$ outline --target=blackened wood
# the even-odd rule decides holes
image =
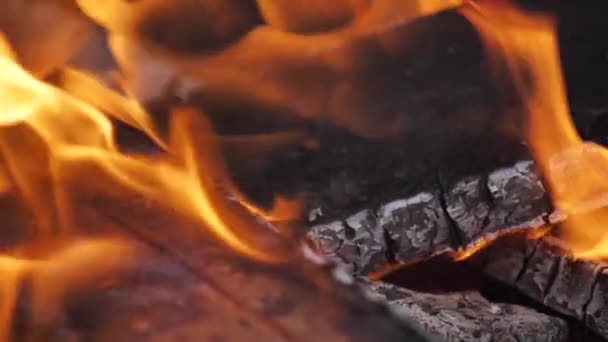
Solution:
[[[531,162],[522,161],[511,167],[493,172],[489,175],[472,176],[445,190],[427,191],[416,196],[395,201],[381,206],[365,215],[355,215],[343,220],[314,225],[308,235],[311,240],[317,241],[320,250],[339,262],[351,265],[354,271],[366,274],[383,269],[386,265],[413,262],[417,259],[452,250],[481,238],[492,240],[502,233],[520,232],[500,239],[500,243],[495,244],[473,256],[469,262],[481,264],[486,273],[499,280],[515,287],[531,298],[556,311],[581,321],[600,335],[608,338],[608,319],[602,308],[606,305],[604,263],[574,259],[567,247],[554,238],[549,237],[538,240],[529,240],[527,230],[561,220],[560,215],[554,215],[545,192]],[[345,223],[361,217],[372,217],[376,220],[366,219],[364,224]],[[443,200],[434,200],[438,195]],[[458,237],[450,241],[449,236]]]
[[[438,180],[434,187],[410,197],[401,198],[357,213],[346,218],[326,223],[313,224],[307,236],[314,242],[323,253],[337,259],[359,273],[368,273],[379,270],[389,264],[408,263],[420,258],[468,247],[481,239],[494,239],[499,234],[522,229],[532,229],[540,227],[551,220],[552,209],[541,181],[531,161],[520,161],[509,167],[495,170],[487,174],[469,176],[448,187]],[[320,220],[323,210],[311,211],[311,219]]]
[[[568,341],[568,329],[565,321],[559,318],[543,314],[522,306],[507,304],[493,303],[484,298],[479,292],[472,291],[438,294],[425,293],[414,291],[387,283],[362,281],[365,287],[385,300],[398,312],[419,322],[428,330],[442,337],[447,341],[465,341],[469,340],[500,341]]]
[[[584,322],[590,328],[604,338],[608,338],[608,318],[604,313],[607,302],[604,291],[608,283],[605,273],[606,264],[594,261],[575,259],[564,244],[559,240],[551,236],[536,240],[530,240],[522,235],[514,235],[502,239],[473,257],[472,262],[479,264],[487,274],[518,289],[527,296],[561,313]]]
[[[608,273],[605,269],[601,269],[597,274],[593,288],[592,294],[587,304],[585,312],[586,314],[586,318],[585,323],[591,328],[596,331],[604,337],[608,336],[608,315],[606,311],[606,307],[608,304]]]

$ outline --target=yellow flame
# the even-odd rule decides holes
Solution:
[[[561,228],[565,237],[570,243],[576,255],[588,257],[599,254],[597,247],[589,247],[604,240],[606,220],[592,220],[589,215],[578,216],[582,212],[608,205],[608,187],[605,179],[608,174],[608,153],[603,147],[583,142],[577,133],[571,118],[561,69],[555,22],[550,16],[528,13],[507,1],[497,2],[483,2],[463,8],[460,12],[478,29],[497,77],[506,77],[497,70],[506,66],[511,80],[527,114],[526,138],[535,160],[542,173],[555,205],[560,211],[573,217]]]

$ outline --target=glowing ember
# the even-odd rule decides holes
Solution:
[[[500,232],[487,235],[473,242],[464,248],[461,248],[454,252],[452,252],[450,256],[456,261],[461,261],[470,257],[476,253],[499,239],[500,237],[520,233],[525,230],[529,239],[539,239],[550,231],[552,227],[550,226],[542,226],[540,227],[517,227],[512,229],[500,231]]]

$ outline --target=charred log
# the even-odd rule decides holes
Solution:
[[[487,174],[470,176],[446,187],[439,180],[434,187],[413,196],[394,200],[375,208],[367,209],[346,218],[326,223],[313,224],[308,236],[324,254],[337,258],[342,263],[349,265],[358,273],[368,273],[381,269],[391,263],[408,263],[420,258],[468,247],[481,239],[490,239],[499,234],[521,229],[531,229],[539,227],[552,220],[552,209],[540,178],[531,161],[519,161],[510,167],[499,169]],[[316,213],[323,212],[320,208]]]
[[[464,247],[478,239],[494,239],[502,233],[520,231],[515,235],[501,238],[499,243],[481,251],[472,258],[471,262],[478,264],[490,275],[500,281],[514,286],[527,296],[558,312],[582,321],[601,336],[608,337],[608,325],[601,308],[607,304],[604,299],[604,264],[595,262],[574,259],[567,247],[554,238],[549,237],[538,240],[530,240],[527,236],[528,230],[561,219],[553,214],[544,190],[531,162],[519,162],[516,166],[496,171],[489,175],[473,177],[462,181],[444,191],[439,186],[435,192],[429,191],[410,198],[398,200],[351,216],[345,219],[312,226],[308,236],[321,251],[340,263],[348,264],[354,272],[369,274],[382,269],[391,264],[408,264],[423,258]]]
[[[422,293],[382,282],[366,282],[366,287],[389,303],[398,312],[419,322],[428,330],[442,337],[447,341],[464,341],[473,338],[477,340],[500,341],[568,341],[567,324],[561,319],[539,313],[531,309],[522,306],[507,304],[492,303],[475,291],[458,292],[443,294]]]
[[[603,312],[607,304],[605,292],[608,287],[608,277],[606,273],[606,263],[575,259],[563,243],[552,237],[548,237],[537,240],[529,240],[520,235],[507,237],[475,256],[471,261],[479,265],[486,273],[500,281],[512,285],[531,298],[559,312],[582,321],[590,328],[605,338],[608,338],[608,316]]]

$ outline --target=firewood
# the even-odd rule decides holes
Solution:
[[[478,265],[489,275],[500,281],[513,286],[529,297],[563,314],[577,319],[584,322],[587,326],[605,338],[608,338],[608,316],[605,312],[605,308],[608,303],[606,292],[608,288],[608,273],[605,269],[608,265],[602,262],[578,259],[574,258],[564,243],[552,236],[545,237],[539,240],[530,240],[521,235],[514,235],[502,239],[473,257],[471,261]]]
[[[568,329],[566,323],[562,319],[537,312],[532,309],[512,304],[493,303],[484,298],[479,292],[472,291],[438,294],[418,292],[383,282],[372,282],[361,280],[365,287],[385,300],[398,312],[421,323],[425,328],[448,341],[465,341],[474,339],[488,341],[568,341]]]
[[[397,317],[384,306],[365,298],[355,285],[350,275],[343,271],[307,261],[302,256],[276,265],[263,263],[241,255],[228,248],[203,227],[171,211],[137,197],[117,198],[105,198],[87,195],[77,199],[78,209],[73,218],[75,224],[95,236],[112,234],[145,246],[149,253],[139,258],[141,265],[121,281],[111,283],[95,295],[87,291],[72,291],[64,303],[65,317],[45,340],[63,341],[67,338],[83,338],[94,341],[132,341],[136,340],[165,341],[177,340],[192,341],[240,341],[254,339],[265,341],[301,341],[311,339],[334,341],[435,341],[421,330],[415,322]],[[37,326],[29,315],[29,289],[18,289],[22,294],[15,310],[18,316],[16,329],[24,336],[38,336]],[[303,255],[294,250],[292,255]]]
[[[444,190],[440,188],[383,205],[375,210],[369,209],[341,220],[313,225],[308,236],[322,252],[338,262],[350,266],[351,271],[362,274],[370,274],[394,265],[411,263],[430,256],[456,250],[479,238],[491,240],[506,232],[516,233],[499,239],[499,242],[475,254],[470,261],[481,265],[485,272],[500,281],[512,285],[526,295],[563,314],[582,321],[601,336],[608,337],[608,316],[603,313],[603,307],[608,304],[604,297],[604,288],[608,288],[608,278],[604,263],[575,259],[565,244],[553,237],[547,237],[540,240],[531,240],[527,234],[535,227],[554,223],[562,218],[553,214],[546,194],[531,162],[520,161],[515,166],[497,171],[485,176],[474,176]]]
[[[307,236],[323,253],[338,259],[342,263],[349,265],[358,273],[369,273],[383,268],[388,264],[410,263],[420,258],[469,247],[480,239],[493,239],[499,234],[520,229],[531,229],[540,227],[553,219],[551,206],[539,176],[531,161],[519,161],[510,167],[499,169],[487,174],[469,176],[446,188],[438,181],[434,187],[410,197],[397,199],[374,208],[366,209],[346,218],[325,223],[313,224]],[[315,219],[314,213],[324,212],[322,208],[311,213]]]
[[[241,270],[229,261],[223,265],[224,272],[209,274],[210,278],[203,279],[169,256],[158,253],[149,255],[138,271],[133,273],[121,283],[94,296],[72,301],[69,307],[67,325],[58,329],[56,341],[61,341],[65,336],[84,337],[92,341],[134,341],[138,340],[155,341],[242,341],[258,339],[262,341],[304,341],[312,339],[343,341],[435,341],[421,332],[395,329],[399,324],[396,318],[387,319],[391,313],[359,295],[351,298],[350,304],[340,308],[347,296],[320,295],[307,280],[292,276],[289,272],[278,273],[259,269]],[[221,288],[223,281],[235,283],[233,287]],[[362,320],[350,323],[349,316],[359,316]],[[232,294],[233,288],[239,288],[243,292]],[[306,304],[305,300],[314,300],[315,304]],[[351,285],[349,292],[356,292]],[[210,265],[216,261],[206,261]],[[376,309],[368,310],[373,305]]]

